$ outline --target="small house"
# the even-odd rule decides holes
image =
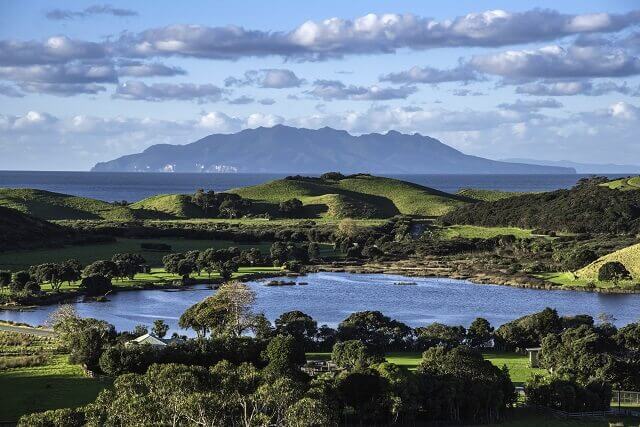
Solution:
[[[127,345],[149,345],[155,347],[164,347],[168,344],[169,340],[165,340],[158,337],[149,333],[140,336],[128,342]]]
[[[539,347],[535,347],[531,348],[527,348],[525,349],[528,355],[530,366],[530,367],[534,368],[538,368],[539,366],[539,355],[541,348]]]

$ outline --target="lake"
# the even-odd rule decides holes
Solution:
[[[254,185],[285,177],[280,174],[255,174],[241,173],[233,174],[171,173],[64,172],[25,171],[0,171],[0,187],[21,188],[33,188],[109,201],[123,200],[134,202],[158,194],[192,193],[199,188],[211,189],[215,191],[224,191],[233,188]],[[573,186],[579,179],[590,175],[387,175],[391,177],[408,181],[447,192],[453,193],[462,188],[494,189],[508,191],[528,192],[537,191],[549,191]],[[610,179],[623,175],[610,175]]]
[[[602,312],[614,315],[618,327],[639,320],[640,294],[611,295],[572,291],[554,291],[523,289],[505,286],[479,285],[466,281],[443,278],[417,278],[383,274],[316,273],[294,279],[298,282],[308,282],[307,286],[266,287],[263,282],[249,282],[257,294],[255,312],[262,312],[272,321],[285,311],[299,310],[312,316],[318,323],[334,327],[353,311],[378,310],[390,317],[404,322],[414,327],[436,322],[467,326],[477,317],[484,317],[497,326],[521,316],[550,307],[555,308],[562,315],[588,314],[595,317]],[[131,330],[138,324],[151,325],[154,319],[164,319],[176,332],[178,318],[185,309],[215,292],[203,286],[197,286],[189,290],[169,291],[163,290],[121,292],[110,296],[110,301],[103,303],[76,303],[75,307],[81,316],[103,319],[115,325],[118,330]],[[28,311],[0,311],[0,319],[36,324],[42,324],[57,307],[50,306]],[[416,282],[417,286],[401,286],[393,284],[400,281]]]

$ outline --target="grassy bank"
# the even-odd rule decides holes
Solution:
[[[0,362],[4,365],[0,370],[0,388],[3,392],[0,401],[0,422],[9,422],[16,421],[22,415],[33,412],[66,407],[76,407],[84,405],[94,400],[100,390],[108,386],[110,382],[93,379],[86,376],[80,366],[67,364],[68,355],[59,353],[54,341],[50,338],[7,332],[0,332]],[[6,367],[20,364],[31,366]]]
[[[522,385],[533,373],[543,373],[544,370],[530,367],[527,356],[515,353],[507,352],[488,351],[483,353],[484,358],[500,368],[504,365],[508,367],[512,381],[517,385]],[[393,352],[386,355],[386,361],[406,368],[412,370],[416,369],[422,358],[422,353],[418,352]],[[327,360],[331,358],[331,353],[307,353],[307,359],[320,359]]]

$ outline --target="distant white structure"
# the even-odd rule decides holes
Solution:
[[[530,366],[530,367],[534,368],[538,368],[540,366],[539,359],[539,354],[541,350],[541,347],[534,347],[530,348],[526,348],[525,351],[527,352],[529,360]]]
[[[164,347],[173,341],[172,339],[166,340],[149,333],[145,334],[140,336],[128,342],[127,341],[127,345],[149,345],[155,347]]]

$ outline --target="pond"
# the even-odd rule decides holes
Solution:
[[[299,310],[312,316],[318,323],[334,327],[352,312],[366,310],[379,310],[386,315],[415,327],[435,322],[467,326],[477,317],[484,317],[497,326],[520,316],[551,307],[557,309],[561,315],[587,314],[597,317],[601,312],[613,315],[618,326],[640,320],[640,294],[611,295],[573,291],[520,289],[512,287],[474,284],[467,281],[442,278],[420,278],[381,274],[315,273],[294,280],[308,285],[272,287],[266,286],[264,281],[248,283],[257,292],[255,312],[262,312],[272,321],[285,311]],[[154,319],[164,319],[176,332],[178,319],[185,309],[215,292],[203,285],[183,290],[160,290],[120,292],[111,296],[107,303],[76,303],[75,307],[81,316],[103,319],[115,325],[118,330],[131,330],[137,324],[150,325]],[[0,319],[41,325],[57,307],[48,306],[28,311],[0,311]],[[398,282],[415,282],[417,285],[397,285]]]

